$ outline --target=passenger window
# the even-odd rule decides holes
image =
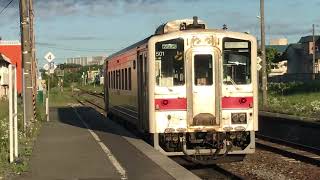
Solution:
[[[132,79],[131,74],[131,68],[129,68],[128,73],[129,78],[128,76],[129,86],[129,90],[132,90],[132,81],[131,77]]]
[[[121,79],[122,77],[121,82],[122,86],[121,89],[124,90],[125,89],[124,82],[125,82],[124,79],[125,79],[124,74],[124,69],[122,69],[121,72]]]
[[[128,90],[128,77],[127,68],[125,68],[125,90]]]
[[[115,90],[116,88],[116,71],[114,71],[113,74],[114,79],[113,80],[114,85],[113,86]]]

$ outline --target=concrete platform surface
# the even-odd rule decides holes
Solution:
[[[103,115],[91,108],[78,106],[76,107],[69,107],[51,108],[50,122],[44,123],[39,136],[35,144],[35,147],[31,159],[29,171],[13,179],[41,180],[46,179],[98,180],[103,179],[162,179],[181,179],[185,180],[190,179],[199,179],[199,178],[173,161],[169,158],[163,155],[141,140],[114,122],[106,119]]]

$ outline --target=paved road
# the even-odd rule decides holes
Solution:
[[[24,179],[40,180],[49,179],[76,179],[87,180],[91,179],[95,180],[104,179],[119,179],[123,177],[119,171],[119,166],[125,170],[127,179],[175,179],[164,170],[126,140],[122,137],[129,137],[134,138],[132,135],[111,121],[107,121],[103,116],[91,108],[81,107],[73,108],[69,107],[63,108],[51,108],[51,122],[44,123],[39,136],[35,144],[35,148],[30,162],[31,166],[29,172],[13,179]],[[92,128],[90,133],[86,125]],[[115,165],[114,159],[119,164]],[[113,155],[115,159],[109,157]]]

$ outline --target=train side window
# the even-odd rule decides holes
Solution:
[[[122,87],[122,83],[121,85],[122,79],[121,69],[120,71],[119,69],[119,88],[121,91]]]
[[[124,74],[124,69],[121,70],[121,75],[122,79],[121,80],[122,88],[120,89],[124,90],[125,88],[124,84],[125,80],[124,82],[125,77]]]
[[[117,88],[116,87],[115,85],[116,83],[116,77],[115,79],[116,75],[115,77],[115,71],[113,71],[113,89]]]
[[[125,85],[125,88],[123,89],[128,90],[128,77],[127,68],[125,68],[125,83],[124,81]]]
[[[120,89],[120,86],[119,88],[120,84],[119,82],[120,80],[120,74],[118,69],[116,72],[117,81],[116,84],[116,89]]]
[[[131,68],[129,68],[128,73],[128,81],[129,81],[128,85],[129,85],[128,89],[131,90],[132,90],[132,81],[131,77],[132,79],[131,74]]]
[[[109,85],[110,83],[110,89],[112,89],[112,71],[110,71],[110,80]]]

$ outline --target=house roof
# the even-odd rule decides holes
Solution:
[[[305,37],[301,37],[298,43],[303,43],[312,42],[313,40],[313,36],[303,36]],[[315,41],[319,41],[318,40],[320,37],[320,36],[316,35],[318,36],[315,36]]]
[[[282,53],[281,54],[285,52],[288,46],[289,45],[269,45],[265,46],[268,48],[272,48],[276,49],[278,53]]]
[[[9,58],[4,55],[0,53],[0,61],[4,61],[9,64],[11,64],[11,62]]]

